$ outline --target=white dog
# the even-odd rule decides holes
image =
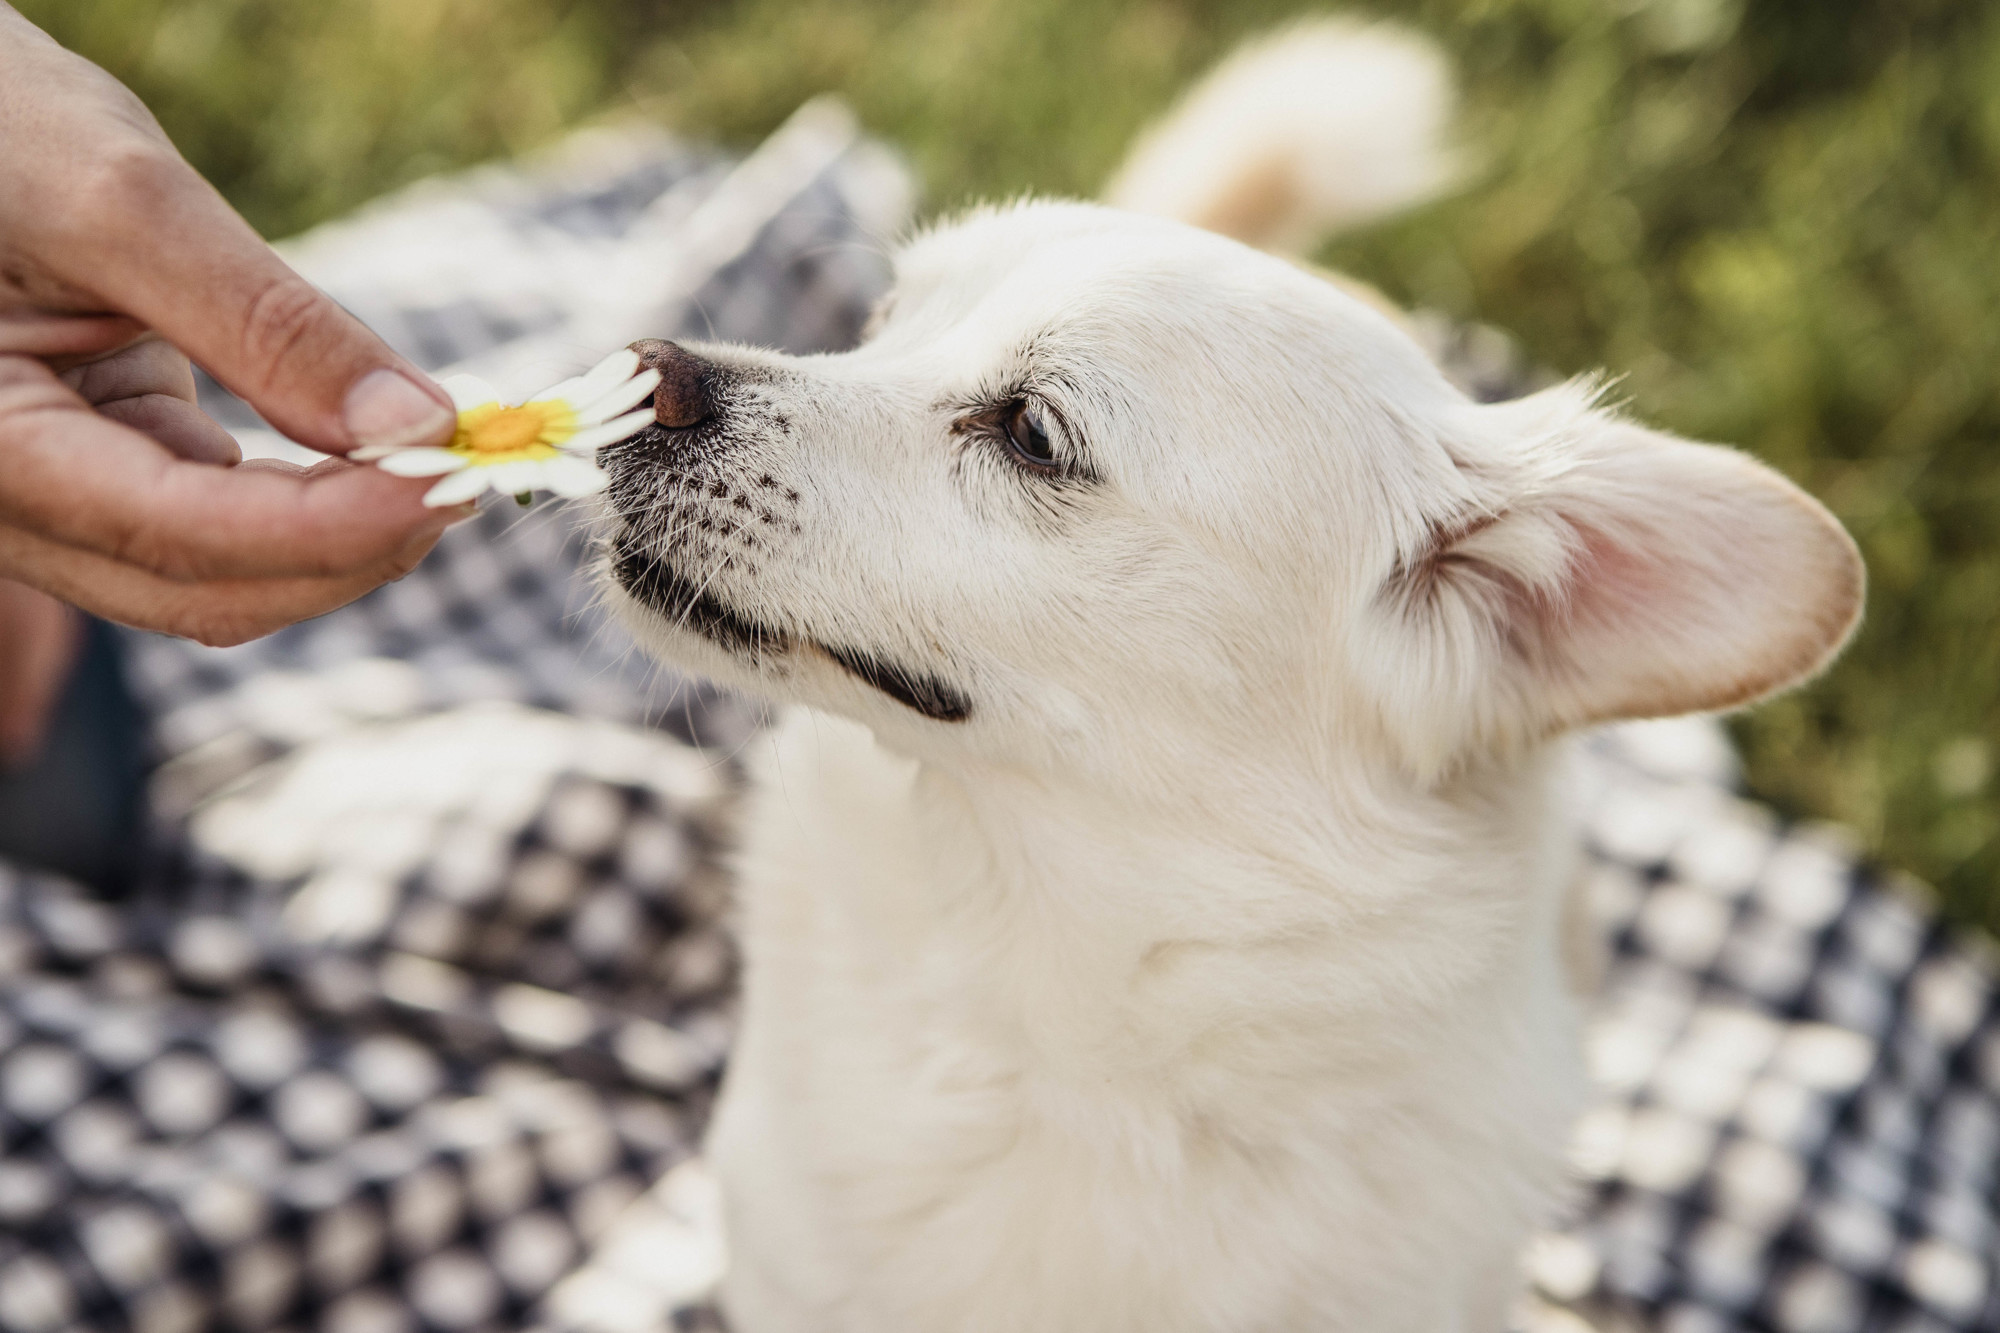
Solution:
[[[655,428],[613,451],[606,566],[623,610],[658,654],[727,684],[794,705],[761,760],[741,857],[745,1017],[710,1145],[726,1198],[732,1258],[725,1305],[741,1333],[1169,1333],[1179,1330],[1497,1330],[1505,1319],[1521,1244],[1560,1188],[1566,1128],[1582,1091],[1575,1004],[1557,957],[1572,851],[1560,789],[1564,733],[1599,721],[1740,706],[1825,664],[1856,623],[1863,575],[1852,543],[1815,501],[1744,455],[1655,433],[1601,408],[1582,384],[1491,407],[1456,392],[1392,320],[1296,265],[1180,223],[1071,203],[983,211],[911,244],[870,340],[847,355],[799,358],[737,347],[642,346],[664,373]],[[1265,202],[1228,216],[1283,215],[1308,194],[1278,145],[1250,178]]]

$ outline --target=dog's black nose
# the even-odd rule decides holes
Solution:
[[[698,424],[713,415],[714,407],[708,388],[710,364],[669,340],[647,339],[630,344],[645,366],[657,370],[662,378],[654,397],[655,416],[660,425],[673,429],[684,429]]]

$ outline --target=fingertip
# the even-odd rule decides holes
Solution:
[[[456,425],[457,416],[444,390],[423,384],[400,370],[383,367],[370,371],[350,388],[343,405],[343,421],[354,447],[384,450],[404,449],[445,442]]]

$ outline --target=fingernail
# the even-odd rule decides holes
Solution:
[[[424,444],[440,437],[455,419],[451,410],[399,371],[383,368],[369,372],[351,388],[344,403],[343,418],[349,434],[355,446],[394,449]]]

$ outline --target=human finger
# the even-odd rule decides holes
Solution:
[[[109,620],[221,647],[242,643],[342,607],[379,586],[409,573],[435,543],[438,533],[421,534],[369,569],[334,578],[236,579],[184,582],[164,578],[95,553],[63,545],[0,525],[0,574]]]
[[[241,462],[241,450],[233,436],[196,407],[196,386],[190,362],[178,350],[151,336],[111,356],[83,364],[61,374],[61,379],[106,417],[140,431],[189,461],[227,466]]]
[[[191,364],[185,354],[152,334],[109,355],[82,363],[59,373],[59,378],[88,403],[95,406],[112,401],[155,394],[167,394],[193,404],[196,399],[196,385]]]
[[[137,320],[117,315],[73,316],[30,310],[0,310],[0,355],[34,355],[58,364],[102,356],[134,342],[146,332]]]
[[[0,135],[15,151],[0,159],[0,231],[10,262],[0,273],[24,298],[3,304],[86,315],[120,313],[158,330],[295,440],[336,455],[360,446],[397,447],[443,441],[455,420],[448,397],[434,383],[286,265],[185,161],[128,89],[0,5]]]
[[[97,408],[99,414],[149,437],[185,461],[212,466],[232,467],[242,461],[241,449],[235,437],[191,403],[169,394],[148,394],[106,402]]]
[[[208,467],[178,459],[153,441],[99,415],[41,364],[22,358],[0,358],[0,521],[63,544],[89,550],[178,581],[266,577],[338,577],[371,567],[420,534],[439,532],[463,514],[427,509],[420,503],[427,484],[344,463],[304,473]]]
[[[282,434],[324,452],[341,455],[357,447],[393,448],[441,442],[456,421],[448,396],[338,305],[291,270],[179,156],[153,145],[111,159],[91,193],[61,212],[73,219],[59,234],[42,237],[45,258],[115,308],[155,329],[257,410]]]

